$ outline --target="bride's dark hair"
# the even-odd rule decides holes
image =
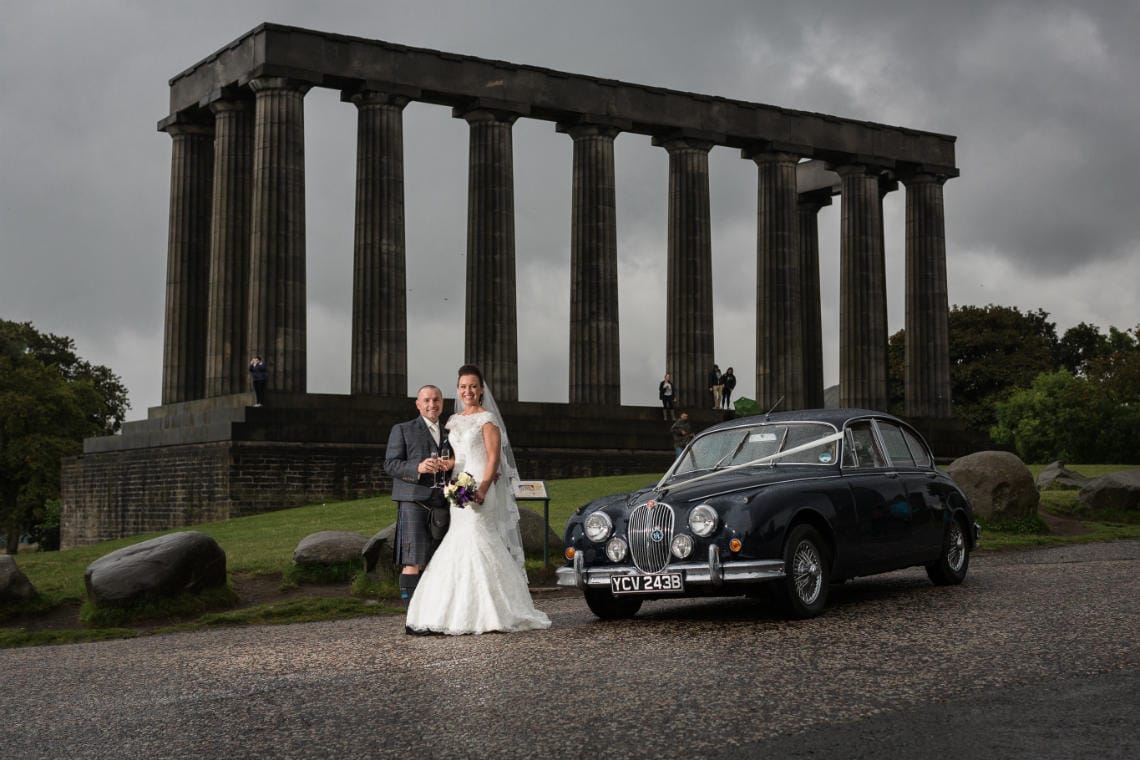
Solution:
[[[479,367],[473,364],[465,364],[460,367],[458,371],[457,379],[466,376],[472,375],[477,377],[481,388],[485,388],[486,384],[483,375]],[[483,405],[483,393],[481,392],[478,399],[478,404]]]
[[[485,381],[482,372],[478,366],[471,364],[465,364],[459,368],[457,377],[462,377],[466,375],[474,375],[479,379],[480,385],[485,385]]]

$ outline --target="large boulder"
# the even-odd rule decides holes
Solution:
[[[1078,493],[1078,502],[1092,512],[1108,510],[1118,511],[1140,509],[1140,469],[1135,469],[1111,473],[1091,480]]]
[[[965,493],[971,504],[977,517],[983,520],[999,520],[1023,518],[1036,514],[1040,496],[1031,473],[1024,463],[1014,454],[1001,451],[981,451],[959,458],[950,464],[946,470]]]
[[[387,570],[394,573],[396,523],[392,523],[367,540],[360,553],[360,557],[363,559],[365,572],[374,579],[381,573]]]
[[[0,555],[0,602],[11,602],[26,601],[38,597],[38,592],[17,565],[14,558],[8,555]]]
[[[1044,468],[1039,474],[1036,480],[1036,485],[1039,491],[1048,490],[1080,490],[1090,479],[1075,471],[1067,469],[1062,461],[1055,461]]]
[[[92,562],[85,571],[85,582],[89,598],[99,606],[125,606],[139,601],[166,598],[226,585],[226,555],[213,537],[194,531],[168,534],[117,550]]]
[[[295,549],[293,557],[295,563],[299,565],[333,565],[359,561],[363,550],[368,540],[365,536],[349,531],[322,531],[308,535],[302,539]]]
[[[558,535],[545,524],[542,514],[527,507],[519,506],[520,520],[520,530],[525,553],[529,556],[541,555],[543,548],[543,534],[547,536],[549,549],[552,556],[560,557],[562,549],[562,538]]]

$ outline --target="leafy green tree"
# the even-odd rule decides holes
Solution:
[[[1048,320],[1049,314],[1042,310],[1023,312],[1017,308],[990,304],[984,307],[954,306],[949,315],[950,374],[955,413],[971,427],[986,431],[996,421],[994,406],[1016,389],[1029,386],[1037,375],[1055,369],[1054,356],[1058,341],[1054,324]]]
[[[1028,388],[1016,390],[1009,398],[996,404],[997,423],[989,431],[995,443],[1012,446],[1024,461],[1041,463],[1056,460],[1078,463],[1114,462],[1129,463],[1140,462],[1140,404],[1119,403],[1105,384],[1085,377],[1076,377],[1066,369],[1039,375]]]
[[[52,500],[59,498],[61,458],[81,452],[83,438],[118,431],[129,407],[126,388],[109,369],[83,361],[75,352],[72,339],[38,332],[31,324],[0,320],[0,528],[6,535],[6,551],[14,554],[22,531],[44,517]]]
[[[1085,376],[1091,361],[1109,354],[1115,350],[1108,337],[1103,334],[1097,326],[1082,322],[1065,332],[1058,342],[1057,351],[1057,365],[1077,376]]]

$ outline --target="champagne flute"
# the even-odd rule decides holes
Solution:
[[[428,459],[432,467],[433,486],[438,487],[439,483],[438,465],[439,459],[439,452],[433,448],[429,454]]]
[[[452,453],[448,443],[445,439],[441,447],[440,454],[440,463],[441,469],[437,481],[437,485],[441,487],[447,484],[449,477],[448,469],[449,463],[452,457]]]

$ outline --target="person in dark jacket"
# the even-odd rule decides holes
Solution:
[[[721,378],[722,384],[722,391],[721,395],[722,407],[725,409],[732,409],[731,396],[737,381],[732,367],[728,367],[725,371]]]
[[[718,366],[714,364],[708,376],[708,382],[709,390],[712,395],[712,409],[716,410],[721,407],[722,381],[722,376]]]
[[[261,407],[264,402],[264,394],[268,378],[268,368],[261,356],[254,356],[249,364],[249,373],[255,395],[255,406]]]

